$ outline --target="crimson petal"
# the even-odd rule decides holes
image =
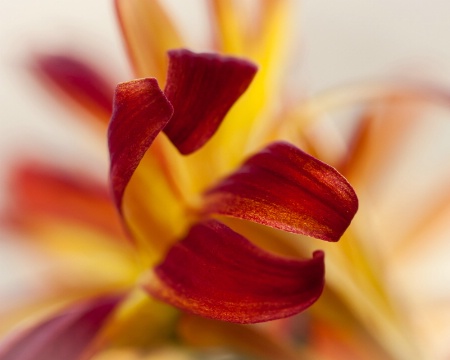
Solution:
[[[63,55],[45,55],[37,57],[36,64],[38,73],[43,75],[62,91],[82,106],[92,111],[102,119],[109,120],[112,109],[111,103],[114,87],[108,80],[92,67],[88,64],[71,56]]]
[[[349,225],[358,207],[358,202],[355,192],[343,176],[333,168],[287,143],[277,141],[246,161],[239,170],[223,180],[215,187],[205,193],[205,211],[234,217],[251,221],[286,231],[305,235],[329,241],[337,241]]]
[[[25,226],[27,221],[36,221],[40,223],[47,221],[58,221],[71,222],[81,227],[85,226],[93,228],[111,236],[115,239],[123,239],[124,235],[119,219],[106,184],[99,183],[96,179],[83,174],[78,171],[69,171],[59,168],[55,168],[48,164],[25,161],[16,165],[10,180],[10,199],[6,219],[10,224]]]
[[[257,71],[257,67],[249,61],[210,53],[201,53],[197,54],[184,49],[169,51],[169,66],[167,82],[164,92],[174,108],[174,115],[164,131],[170,139],[182,154],[192,153],[206,143],[217,130],[226,114],[232,106],[248,87]]]
[[[173,108],[159,87],[157,81],[152,78],[145,78],[119,84],[115,91],[113,113],[108,131],[108,139],[111,162],[110,176],[116,205],[120,210],[124,191],[136,168],[155,138],[166,125],[172,116]]]
[[[254,323],[286,317],[302,311],[314,303],[321,294],[324,284],[324,254],[320,251],[315,252],[312,259],[302,261],[275,256],[262,250],[251,243],[245,238],[221,223],[213,220],[193,226],[187,236],[170,250],[165,260],[154,271],[154,276],[144,284],[144,288],[154,296],[186,311],[209,318],[239,323]]]
[[[120,301],[122,297],[116,295],[99,298],[77,305],[38,325],[32,328],[19,333],[13,338],[0,346],[0,360],[45,360],[54,359],[77,360],[88,351],[97,333]]]

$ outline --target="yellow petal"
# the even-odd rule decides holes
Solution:
[[[176,150],[162,134],[156,138],[140,163],[127,186],[123,200],[123,214],[129,228],[140,249],[141,260],[148,266],[159,261],[173,243],[178,240],[185,230],[190,219],[190,208],[188,192],[190,187],[185,175],[181,170],[182,160],[180,154],[175,154]]]
[[[94,360],[194,360],[198,358],[194,356],[187,351],[176,347],[164,346],[147,353],[143,353],[137,349],[130,348],[120,349],[111,349],[98,354],[91,359]]]
[[[266,144],[268,126],[278,106],[283,79],[281,75],[285,68],[284,62],[287,58],[287,49],[290,18],[291,2],[283,0],[277,1],[266,1],[260,4],[260,16],[256,21],[254,36],[240,23],[237,31],[234,24],[248,20],[239,15],[241,7],[232,1],[222,0],[216,0],[213,4],[213,14],[218,24],[220,37],[223,43],[222,52],[243,57],[253,61],[258,65],[259,69],[252,83],[246,92],[236,103],[230,111],[216,134],[211,139],[201,150],[191,156],[189,166],[194,168],[193,175],[195,182],[201,188],[229,172],[241,162],[243,154],[247,155]]]
[[[112,290],[127,287],[133,285],[139,273],[139,269],[135,260],[134,249],[129,245],[115,241],[100,232],[68,223],[54,221],[45,223],[36,224],[32,233],[39,242],[40,248],[45,251],[51,261],[53,272],[45,279],[55,287],[78,288],[80,292],[89,289],[99,292]]]
[[[123,34],[135,73],[136,77],[146,77],[151,76],[157,78],[160,84],[164,85],[167,68],[167,50],[181,47],[183,42],[175,26],[158,0],[115,0],[116,9]]]
[[[213,26],[215,27],[216,35],[213,41],[215,46],[223,52],[231,54],[242,54],[244,50],[244,46],[246,34],[243,28],[243,24],[239,20],[243,19],[238,17],[240,13],[239,8],[239,3],[233,0],[211,0],[209,3],[213,19]]]
[[[131,293],[111,319],[102,333],[99,342],[100,347],[104,344],[112,348],[130,348],[141,349],[142,352],[153,349],[159,345],[167,344],[173,334],[178,311],[166,304],[149,297],[143,290],[137,289]]]

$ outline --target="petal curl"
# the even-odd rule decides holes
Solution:
[[[164,131],[170,139],[182,154],[190,154],[205,144],[216,131],[229,110],[249,86],[258,69],[252,62],[232,57],[226,57],[211,53],[194,53],[185,49],[169,51],[169,66],[167,83],[164,92],[174,108],[174,115]]]
[[[123,193],[136,168],[155,138],[166,125],[174,113],[172,107],[160,89],[156,80],[152,78],[145,78],[119,84],[115,92],[113,113],[108,131],[108,142],[111,161],[110,170],[110,177],[116,206],[121,209]]]
[[[238,323],[256,323],[285,317],[301,312],[315,302],[322,292],[324,281],[324,254],[320,251],[315,252],[312,259],[302,261],[275,256],[260,249],[243,237],[220,222],[211,220],[193,226],[187,236],[170,250],[165,260],[155,268],[154,273],[143,285],[146,290],[154,296],[186,311],[209,318]]]
[[[286,231],[305,235],[329,241],[337,241],[349,225],[358,207],[358,202],[355,192],[343,176],[333,168],[287,143],[279,142],[270,145],[246,161],[239,170],[223,180],[217,186],[205,192],[205,212],[225,215],[255,222]]]
[[[46,360],[53,359],[78,360],[89,351],[95,337],[98,332],[109,316],[119,303],[122,297],[115,295],[95,299],[91,301],[79,304],[62,312],[48,320],[37,325],[31,328],[18,333],[11,339],[3,343],[0,347],[0,360]]]

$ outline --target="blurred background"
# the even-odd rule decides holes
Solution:
[[[417,0],[395,0],[388,3],[365,0],[345,0],[337,2],[322,0],[293,0],[297,3],[296,28],[292,31],[297,40],[293,42],[299,55],[295,59],[293,79],[297,86],[313,94],[334,86],[391,76],[414,76],[432,80],[444,84],[450,84],[450,24],[447,19],[450,6],[447,0],[435,0],[428,2]],[[42,0],[37,3],[31,0],[20,0],[14,1],[0,0],[0,76],[2,83],[0,90],[1,111],[0,126],[1,161],[7,161],[18,142],[30,137],[37,141],[56,143],[67,143],[60,137],[74,133],[69,128],[75,123],[62,119],[71,115],[54,104],[32,80],[26,70],[33,53],[45,51],[60,51],[64,49],[94,57],[105,70],[110,72],[119,80],[129,79],[129,70],[113,9],[113,0],[98,0],[94,2],[86,0]],[[203,0],[192,0],[181,3],[174,0],[166,0],[168,5],[191,38],[202,38],[202,21],[206,15],[200,11]]]
[[[29,73],[33,56],[41,52],[56,52],[67,51],[96,60],[100,68],[117,82],[127,80],[131,77],[115,16],[112,0],[39,0],[0,0],[0,176],[1,186],[0,199],[2,204],[5,196],[4,187],[10,167],[17,156],[30,154],[38,158],[48,157],[56,161],[83,162],[93,173],[102,174],[107,170],[106,141],[102,151],[98,151],[99,144],[95,135],[75,119],[80,114],[67,112],[64,104],[60,104],[45,91]],[[450,2],[446,0],[394,0],[387,2],[360,0],[327,1],[323,0],[296,0],[296,22],[292,34],[296,57],[292,59],[292,90],[313,95],[330,88],[365,81],[394,78],[405,78],[432,82],[450,89]],[[2,293],[9,291],[20,293],[20,283],[37,276],[36,271],[28,266],[27,253],[15,246],[13,238],[7,238],[0,251],[0,305]],[[408,288],[412,297],[417,289],[426,289],[414,285],[418,282],[426,282],[437,272],[442,275],[436,287],[443,291],[426,290],[444,299],[450,300],[450,265],[445,254],[450,254],[450,241],[445,241],[441,250],[423,255],[429,257],[428,267],[401,278],[412,283]],[[202,47],[205,14],[202,9],[203,0],[176,1],[165,1],[189,37]],[[450,326],[436,329],[440,336],[432,337],[430,354],[450,354],[446,338],[450,333]],[[450,131],[435,141],[450,143]],[[443,322],[450,319],[450,310],[442,314]],[[0,232],[1,237],[11,236]]]

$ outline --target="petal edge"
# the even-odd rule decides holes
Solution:
[[[285,231],[301,234],[329,241],[337,241],[349,225],[358,208],[358,200],[353,189],[344,177],[338,173],[335,169],[288,143],[276,142],[251,157],[234,173],[223,180],[216,186],[205,193],[205,213],[225,215],[255,222]]]
[[[174,115],[164,131],[170,139],[182,154],[188,154],[194,152],[205,144],[217,130],[226,114],[233,105],[246,90],[255,76],[257,69],[256,65],[247,60],[210,53],[194,53],[185,49],[169,50],[169,66],[167,82],[164,92],[174,108]]]
[[[184,310],[204,317],[238,323],[256,323],[291,316],[304,310],[315,302],[321,294],[324,284],[324,255],[322,251],[316,251],[311,259],[303,261],[276,256],[262,250],[251,243],[245,238],[218,221],[211,220],[193,226],[187,236],[170,250],[165,260],[157,267],[143,286],[149,293],[158,298]]]
[[[116,89],[114,100],[114,109],[108,131],[108,141],[110,156],[110,177],[115,203],[119,210],[121,209],[122,199],[125,189],[139,163],[155,138],[168,123],[173,113],[173,108],[159,87],[155,78],[143,78],[119,84]]]

